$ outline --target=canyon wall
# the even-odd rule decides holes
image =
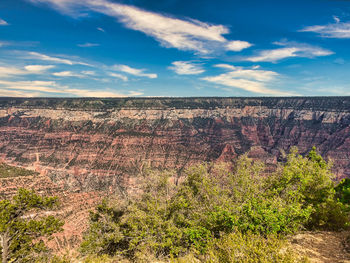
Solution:
[[[314,97],[296,98],[141,98],[105,99],[0,98],[0,161],[34,170],[39,173],[28,177],[8,178],[0,179],[0,198],[13,195],[18,187],[32,188],[42,193],[58,195],[64,204],[60,213],[66,221],[63,232],[56,237],[51,246],[57,249],[78,245],[87,223],[88,210],[94,207],[101,197],[114,192],[124,193],[137,185],[137,175],[146,167],[176,169],[180,177],[182,170],[195,162],[210,161],[230,161],[247,152],[250,157],[262,160],[272,169],[291,146],[298,146],[300,153],[306,153],[315,145],[323,157],[332,159],[334,163],[334,171],[338,178],[350,177],[350,97]]]
[[[300,98],[163,98],[85,99],[36,99],[0,98],[0,157],[4,162],[34,169],[50,177],[53,182],[58,183],[65,189],[72,192],[123,189],[133,183],[134,177],[145,166],[160,168],[174,168],[180,172],[189,165],[201,161],[229,161],[246,152],[253,158],[263,159],[267,165],[273,166],[281,156],[282,151],[288,151],[291,146],[297,146],[301,153],[306,153],[314,145],[325,158],[331,158],[334,162],[334,171],[338,177],[350,177],[350,97],[330,97]]]

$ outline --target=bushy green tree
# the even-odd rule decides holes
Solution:
[[[159,256],[163,254],[177,253],[181,245],[176,243],[181,239],[182,234],[169,217],[169,205],[170,193],[174,185],[171,183],[167,174],[157,175],[146,174],[149,180],[144,186],[144,192],[139,198],[123,200],[118,198],[114,199],[105,200],[98,206],[96,210],[90,213],[90,227],[84,238],[81,246],[83,254],[101,254],[113,255],[119,252],[129,257],[136,257],[146,252],[150,249]]]
[[[141,194],[136,198],[123,199],[119,198],[106,200],[90,215],[90,228],[84,236],[81,251],[85,254],[113,255],[120,254],[134,259],[147,258],[150,254],[157,257],[180,256],[192,251],[199,255],[207,253],[213,242],[233,233],[240,233],[240,235],[256,235],[263,239],[274,235],[281,236],[295,232],[305,227],[338,229],[347,225],[348,219],[344,209],[335,197],[334,184],[332,180],[331,166],[314,149],[305,157],[298,154],[296,149],[292,149],[285,163],[281,165],[274,174],[266,175],[264,164],[249,159],[245,154],[238,159],[233,168],[225,164],[198,164],[186,170],[184,179],[177,187],[173,182],[175,174],[161,172],[154,177],[145,176],[148,181],[145,185]]]
[[[349,178],[345,178],[344,180],[343,178],[335,188],[336,194],[336,199],[337,197],[339,201],[345,205],[350,205],[350,180]]]
[[[0,233],[1,255],[3,263],[12,262],[33,262],[39,257],[41,253],[47,251],[43,239],[49,237],[54,233],[61,230],[63,222],[51,215],[45,215],[45,212],[49,209],[53,209],[58,203],[58,199],[55,197],[43,197],[38,195],[33,191],[23,189],[19,189],[16,195],[10,200],[0,200]]]
[[[310,209],[311,213],[308,220],[304,225],[309,228],[328,229],[334,230],[346,228],[349,220],[343,204],[336,199],[334,185],[334,176],[331,171],[332,163],[324,160],[317,152],[314,146],[311,151],[304,157],[298,153],[297,148],[292,148],[286,162],[275,175],[269,178],[271,185],[271,189],[273,189],[277,195],[282,197],[285,200],[294,200],[306,208]]]

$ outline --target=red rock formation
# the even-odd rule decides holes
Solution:
[[[287,152],[291,146],[297,146],[301,153],[306,153],[315,145],[325,158],[331,158],[334,162],[334,170],[338,177],[350,177],[350,98],[346,97],[332,98],[248,98],[146,99],[0,99],[0,156],[5,162],[34,169],[40,172],[46,183],[32,178],[24,185],[31,185],[31,180],[38,182],[38,189],[45,188],[49,181],[54,193],[64,193],[66,203],[79,204],[86,200],[85,192],[90,194],[92,205],[103,193],[127,190],[134,181],[133,177],[146,165],[157,168],[175,168],[180,172],[191,164],[203,161],[229,161],[246,152],[253,158],[262,159],[271,167],[276,164],[282,150]],[[0,192],[14,191],[16,185],[9,186],[3,181]],[[86,215],[86,210],[82,209],[81,215]],[[70,209],[78,211],[75,205]]]
[[[291,146],[296,145],[303,154],[315,145],[325,158],[333,158],[335,165],[334,170],[339,177],[350,175],[349,147],[350,139],[349,133],[350,129],[349,98],[274,98],[264,99],[194,99],[196,108],[166,106],[182,99],[153,99],[162,103],[155,107],[144,107],[136,106],[139,101],[135,99],[124,102],[124,106],[105,106],[112,102],[116,104],[119,100],[100,101],[76,99],[69,103],[76,107],[66,106],[57,107],[57,103],[64,100],[56,100],[43,106],[44,100],[20,100],[13,103],[5,100],[0,108],[0,153],[3,159],[13,164],[32,167],[41,172],[45,170],[53,181],[58,182],[75,191],[108,189],[116,183],[123,187],[123,177],[136,175],[145,163],[158,168],[174,168],[180,171],[188,165],[200,161],[230,160],[245,152],[259,150],[259,154],[252,153],[251,156],[264,159],[269,163],[275,163],[280,154],[280,150],[288,151]],[[85,104],[89,102],[89,106],[95,103],[100,107],[91,109]],[[150,103],[151,99],[143,99],[142,103]],[[215,109],[204,103],[216,104]]]

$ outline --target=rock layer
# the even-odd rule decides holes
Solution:
[[[73,192],[125,189],[133,178],[145,165],[157,168],[174,168],[180,172],[189,165],[201,161],[229,161],[246,152],[252,157],[262,159],[269,165],[274,165],[281,156],[281,151],[288,151],[291,146],[297,146],[302,154],[315,145],[322,155],[334,161],[334,171],[338,177],[350,177],[350,97],[324,97],[322,98],[228,98],[100,99],[22,99],[6,98],[0,99],[0,158],[9,163],[39,170],[49,176],[52,181]]]
[[[271,169],[275,166],[283,151],[287,152],[291,146],[298,146],[300,153],[306,153],[315,145],[324,158],[331,158],[334,163],[334,171],[338,177],[350,177],[350,97],[321,98],[208,98],[92,99],[30,99],[0,98],[0,161],[38,171],[38,175],[0,180],[0,199],[13,195],[18,187],[34,188],[41,193],[59,195],[64,206],[60,213],[66,220],[65,231],[56,237],[51,246],[57,249],[78,244],[87,221],[88,210],[94,206],[102,196],[112,192],[123,192],[133,188],[137,183],[137,174],[146,167],[176,169],[180,175],[183,169],[196,162],[209,161],[230,161],[245,153],[253,158],[263,160]]]

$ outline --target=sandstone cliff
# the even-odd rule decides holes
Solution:
[[[98,99],[24,99],[4,98],[0,99],[0,158],[9,163],[33,168],[45,173],[55,182],[59,182],[72,191],[91,190],[109,190],[116,187],[125,187],[135,174],[145,165],[161,168],[175,168],[180,172],[185,167],[192,163],[200,161],[230,160],[246,152],[253,158],[263,158],[267,164],[273,165],[281,155],[281,150],[286,151],[295,144],[303,154],[315,145],[324,157],[334,159],[334,170],[339,177],[350,176],[350,97],[324,97],[322,98],[216,98]]]
[[[175,168],[180,175],[182,170],[192,163],[204,161],[229,161],[244,153],[248,152],[251,157],[264,160],[268,167],[273,167],[281,156],[282,151],[287,152],[291,146],[297,146],[302,154],[316,146],[324,158],[331,158],[334,163],[334,171],[338,177],[350,177],[350,97],[316,97],[314,98],[164,98],[84,99],[46,99],[0,98],[0,160],[7,163],[35,170],[40,174],[24,178],[1,180],[0,191],[3,196],[19,187],[45,188],[45,192],[59,194],[66,204],[64,215],[68,218],[64,238],[57,239],[57,247],[65,246],[64,241],[79,238],[82,230],[81,225],[86,221],[87,209],[93,206],[98,199],[105,194],[117,191],[121,193],[137,183],[135,176],[146,166],[158,168]]]

